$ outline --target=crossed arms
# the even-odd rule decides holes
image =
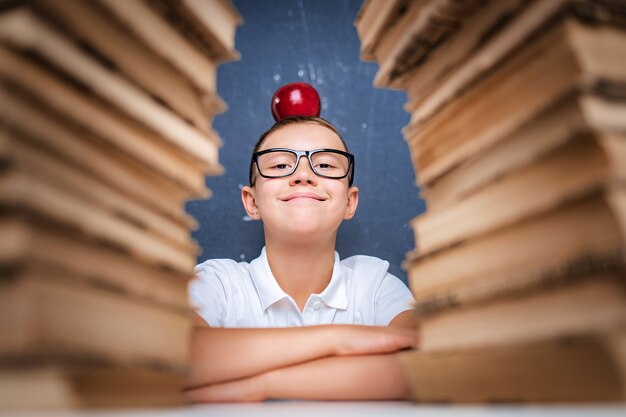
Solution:
[[[255,329],[237,329],[211,328],[205,325],[196,327],[192,341],[191,359],[193,371],[187,383],[186,397],[193,402],[260,401],[272,398],[342,400],[404,399],[408,392],[402,369],[394,353],[400,350],[417,346],[417,321],[408,310],[398,315],[387,327],[344,325],[331,325],[289,328]]]

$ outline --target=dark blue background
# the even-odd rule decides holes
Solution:
[[[246,221],[240,198],[240,187],[246,184],[251,150],[259,135],[273,124],[270,108],[271,97],[277,88],[289,82],[302,81],[312,84],[320,94],[322,101],[322,116],[338,128],[356,159],[355,183],[360,189],[360,203],[355,218],[341,226],[336,247],[342,258],[357,254],[373,255],[390,261],[390,272],[406,282],[406,274],[400,267],[406,253],[415,247],[409,220],[424,210],[424,203],[419,199],[407,146],[400,129],[408,123],[409,115],[401,108],[406,99],[405,93],[375,88],[372,84],[378,65],[359,61],[360,42],[353,24],[363,0],[282,0],[278,1],[236,0],[235,5],[245,21],[236,32],[236,46],[242,60],[221,65],[218,71],[218,92],[228,105],[228,111],[216,118],[213,125],[225,142],[219,156],[225,170],[224,176],[207,178],[207,185],[214,193],[210,200],[189,202],[187,209],[202,225],[194,235],[203,249],[199,260],[210,258],[227,258],[249,261],[257,257],[263,244],[262,223]]]

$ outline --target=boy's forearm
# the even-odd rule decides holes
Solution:
[[[187,388],[202,386],[249,377],[277,369],[333,355],[341,356],[378,354],[395,352],[408,347],[415,347],[418,341],[418,335],[414,330],[397,329],[381,326],[331,325],[288,328],[257,328],[253,329],[195,328],[191,351],[192,372],[187,382]]]
[[[409,390],[408,384],[400,362],[395,354],[372,355],[343,357],[329,357],[269,372],[263,376],[263,398],[314,400],[396,400],[408,398]]]
[[[187,388],[242,378],[285,366],[296,364],[331,355],[333,346],[329,340],[332,330],[328,325],[311,327],[260,329],[240,329],[200,327],[195,329],[192,341],[191,359],[193,370],[187,382]]]

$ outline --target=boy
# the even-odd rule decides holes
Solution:
[[[196,402],[225,401],[257,401],[272,398],[355,400],[362,399],[400,399],[406,396],[406,384],[400,367],[392,352],[416,346],[417,323],[410,310],[411,294],[402,282],[386,272],[388,264],[377,258],[357,256],[341,261],[335,251],[336,234],[341,221],[353,218],[358,204],[358,187],[352,186],[354,160],[335,128],[323,119],[315,117],[293,117],[280,120],[262,136],[255,147],[250,172],[251,185],[242,188],[242,199],[246,212],[252,219],[264,221],[265,246],[260,257],[248,264],[225,260],[210,260],[196,267],[197,278],[190,287],[191,298],[198,308],[204,324],[196,328],[192,343],[192,361],[194,371],[188,382],[187,398]]]

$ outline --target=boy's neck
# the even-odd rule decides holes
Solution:
[[[302,312],[310,294],[320,294],[329,284],[333,271],[335,247],[333,238],[331,242],[318,242],[299,245],[289,242],[266,241],[266,253],[271,270],[279,285],[287,294],[291,296]]]

